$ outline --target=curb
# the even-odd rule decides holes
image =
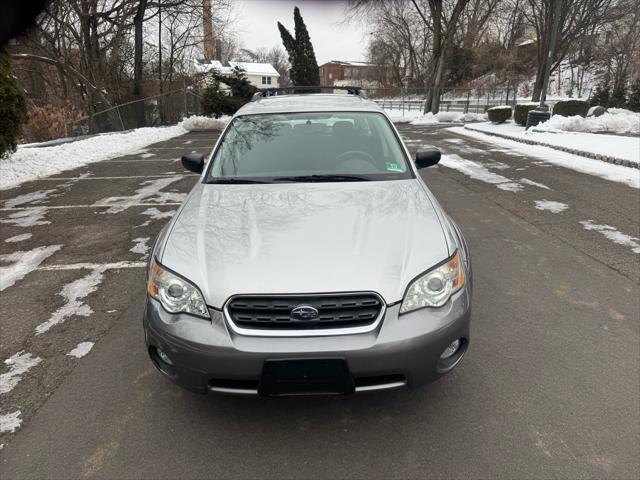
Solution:
[[[542,146],[588,158],[602,161],[631,168],[640,169],[640,163],[636,163],[629,160],[598,154],[591,152],[579,150],[532,140],[521,138],[515,138],[505,134],[494,132],[489,132],[465,125],[464,128],[468,130],[481,133],[492,136],[527,144],[532,145],[537,145]]]

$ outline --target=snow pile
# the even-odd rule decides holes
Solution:
[[[408,111],[410,110],[395,109],[385,108],[384,110],[385,112],[393,123],[409,123],[422,115],[422,112],[418,110]]]
[[[5,158],[0,159],[0,190],[15,187],[27,181],[49,176],[94,162],[100,161],[134,152],[151,144],[167,140],[174,137],[185,134],[186,130],[180,125],[170,127],[158,128],[142,128],[122,133],[110,133],[51,147],[29,148],[19,147],[15,153]]]
[[[507,105],[498,105],[500,106],[495,106],[488,109],[489,110],[495,111],[498,110],[511,110],[512,108],[511,106]]]
[[[590,117],[572,116],[568,117],[557,115],[552,116],[549,120],[532,128],[533,131],[550,132],[568,131],[573,132],[600,133],[612,133],[626,135],[640,135],[640,113],[637,113],[622,109],[609,109],[606,113],[597,117],[594,116]]]
[[[440,112],[436,114],[430,112],[426,114],[417,116],[414,120],[410,122],[413,125],[424,125],[440,123],[464,123],[486,121],[487,119],[486,114],[467,113],[459,112]]]
[[[231,116],[225,116],[218,118],[214,118],[203,116],[192,116],[182,120],[180,125],[187,131],[218,130],[225,128],[231,119]]]

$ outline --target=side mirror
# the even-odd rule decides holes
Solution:
[[[432,148],[421,150],[416,153],[415,162],[417,168],[420,169],[426,168],[435,165],[440,161],[441,157],[441,153],[439,149],[432,147]]]
[[[202,173],[204,166],[204,158],[202,154],[193,153],[182,156],[182,165],[188,170],[197,173]]]

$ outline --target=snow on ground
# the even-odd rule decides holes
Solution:
[[[171,218],[176,212],[176,210],[172,210],[163,212],[158,209],[154,207],[152,207],[140,213],[150,218],[137,227],[144,227],[150,225],[154,220],[158,220],[166,218]]]
[[[442,111],[436,114],[429,112],[424,114],[419,110],[404,110],[404,112],[400,109],[384,109],[394,123],[410,123],[413,125],[431,125],[441,123],[462,123],[486,121],[487,117],[486,114],[456,112],[450,111],[451,112]]]
[[[522,178],[518,181],[521,183],[526,184],[531,186],[535,186],[540,188],[550,190],[550,188],[542,183],[536,182],[526,178]]]
[[[453,154],[446,154],[441,157],[439,164],[459,171],[474,179],[482,181],[486,183],[493,184],[500,189],[515,192],[521,191],[524,187],[508,178],[490,171],[480,163],[464,159],[457,155]]]
[[[559,115],[554,115],[547,121],[532,128],[533,131],[558,132],[560,131],[594,133],[610,133],[624,135],[640,135],[640,113],[636,113],[625,109],[616,109],[612,108],[602,115],[598,117],[583,117],[578,115],[567,117]]]
[[[94,270],[86,276],[65,285],[59,295],[66,299],[66,303],[52,314],[50,318],[36,327],[36,334],[41,334],[46,332],[55,325],[62,323],[68,318],[74,316],[82,316],[89,317],[94,311],[86,304],[82,300],[95,291],[103,280],[105,268],[101,267]]]
[[[77,358],[81,358],[87,354],[88,354],[94,345],[94,342],[80,342],[76,347],[65,355],[70,356]]]
[[[110,197],[102,199],[96,202],[97,205],[112,205],[109,209],[104,212],[110,214],[119,213],[128,209],[133,205],[141,203],[146,200],[153,199],[159,203],[170,201],[181,203],[186,198],[186,194],[169,192],[159,192],[164,188],[176,182],[182,178],[181,176],[175,176],[145,181],[140,184],[142,188],[137,189],[135,194],[130,196]]]
[[[462,127],[452,127],[448,129],[455,133],[504,147],[517,154],[538,158],[546,162],[588,174],[595,175],[608,180],[623,183],[634,188],[640,189],[640,170],[634,168],[626,167],[563,152],[547,147],[526,144],[485,134],[478,131]]]
[[[27,234],[22,234],[13,236],[6,239],[4,243],[14,243],[24,241],[29,239],[34,235],[31,233],[25,233]]]
[[[100,135],[56,146],[27,148],[19,146],[17,151],[6,158],[0,159],[0,190],[15,187],[27,181],[49,176],[84,165],[134,152],[148,145],[166,140],[187,133],[181,124],[169,127],[155,128],[143,128],[121,133],[113,133]]]
[[[558,118],[568,120],[576,118],[587,120],[581,117],[567,117],[553,116],[550,121],[528,130],[521,126],[511,122],[500,124],[482,123],[466,127],[478,131],[502,134],[517,139],[523,139],[553,146],[558,146],[632,161],[638,163],[640,159],[640,137],[576,132],[565,132],[555,129],[543,127]],[[640,117],[637,121],[640,126]]]
[[[550,190],[546,185],[524,178],[517,180],[513,180],[493,172],[487,169],[492,167],[500,169],[503,165],[508,168],[506,165],[495,162],[495,164],[485,164],[465,159],[455,154],[443,154],[439,163],[440,165],[457,170],[474,179],[495,185],[498,188],[505,191],[518,192],[523,190],[525,185],[532,186],[543,189]]]
[[[19,383],[23,375],[40,363],[42,359],[38,357],[33,357],[31,353],[26,353],[20,351],[4,361],[5,365],[9,366],[9,371],[0,375],[0,394],[8,393],[10,391]]]
[[[0,261],[3,266],[0,266],[0,292],[13,285],[39,266],[42,262],[62,247],[62,245],[51,245],[49,246],[39,247],[29,251],[20,251],[0,256]]]
[[[217,119],[204,116],[192,116],[183,120],[181,124],[184,129],[188,131],[193,131],[217,129],[224,129],[231,119],[231,116],[224,116]]]
[[[5,218],[0,219],[0,223],[9,224],[16,226],[25,228],[40,225],[50,224],[50,222],[44,219],[47,212],[47,207],[32,207],[17,211],[9,215]]]
[[[568,205],[561,202],[545,200],[535,200],[535,209],[549,211],[553,213],[560,213],[568,209],[569,207]]]
[[[35,204],[40,203],[47,199],[48,195],[56,191],[56,189],[51,189],[49,190],[41,190],[21,195],[20,195],[5,202],[5,208],[15,208],[23,205],[28,203]]]
[[[640,239],[623,233],[609,225],[603,224],[595,224],[592,220],[580,221],[580,222],[586,230],[599,232],[607,238],[615,243],[630,247],[634,253],[640,253]]]
[[[20,419],[22,412],[19,410],[12,411],[14,412],[4,414],[0,414],[0,433],[8,432],[12,433],[19,429],[22,423],[22,419]]]
[[[147,256],[150,248],[148,244],[150,238],[139,237],[134,239],[135,245],[130,249],[130,253],[131,252],[145,256]]]
[[[419,109],[413,110],[391,109],[384,109],[386,113],[389,117],[393,123],[408,123],[412,121],[423,114]]]

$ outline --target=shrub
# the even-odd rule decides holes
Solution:
[[[620,108],[625,108],[627,104],[626,93],[626,79],[624,78],[615,84],[610,97],[609,107]]]
[[[586,117],[589,110],[589,102],[581,100],[568,100],[564,101],[559,101],[554,105],[552,115],[560,115],[568,117],[578,115],[582,117]]]
[[[15,151],[17,139],[21,133],[22,127],[27,120],[27,108],[25,96],[21,88],[12,73],[11,68],[11,61],[9,56],[4,50],[0,48],[0,157],[9,152]]]
[[[499,124],[499,123],[503,123],[511,117],[512,113],[512,108],[509,106],[499,106],[488,109],[487,114],[488,114],[488,118],[491,122]]]
[[[29,110],[28,115],[29,119],[24,128],[24,137],[26,142],[40,142],[69,136],[73,134],[73,127],[81,117],[81,113],[69,103],[62,105],[49,104],[42,106],[32,106]]]
[[[634,112],[640,112],[640,79],[638,79],[631,85],[627,103],[627,108]]]
[[[590,100],[590,106],[601,106],[605,108],[609,106],[610,96],[610,87],[608,81],[605,80],[602,84],[597,85],[593,95]]]
[[[245,102],[241,103],[236,99],[228,95],[218,87],[214,85],[210,85],[204,90],[201,103],[204,115],[211,116],[218,118],[225,115],[233,115]]]
[[[514,122],[522,126],[526,126],[528,114],[529,111],[533,110],[538,107],[538,104],[517,104],[515,108],[514,117]]]

